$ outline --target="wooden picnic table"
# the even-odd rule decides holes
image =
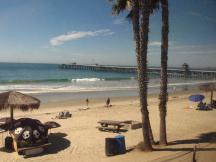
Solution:
[[[105,120],[101,120],[97,122],[102,126],[97,128],[100,130],[103,131],[108,131],[119,132],[122,127],[125,126],[125,123],[122,121]],[[110,126],[112,127],[109,127]]]

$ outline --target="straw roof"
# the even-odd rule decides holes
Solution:
[[[40,100],[31,96],[23,94],[19,92],[13,91],[7,91],[9,92],[0,93],[0,110],[6,109],[9,108],[9,107],[14,109],[15,108],[21,109],[22,111],[26,111],[30,109],[30,110],[34,109],[38,109],[40,105]]]

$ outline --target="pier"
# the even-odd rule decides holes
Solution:
[[[171,78],[176,78],[195,79],[216,79],[216,70],[211,70],[197,69],[193,69],[175,68],[168,68],[167,73],[168,71],[168,77]],[[74,64],[63,64],[59,65],[59,68],[62,69],[84,70],[97,71],[109,72],[128,73],[135,73],[137,72],[137,68],[134,66],[120,66],[102,65],[97,65],[99,64],[91,65],[81,65],[73,63]],[[148,69],[148,73],[150,78],[158,78],[160,75],[160,67],[151,67],[149,68]]]

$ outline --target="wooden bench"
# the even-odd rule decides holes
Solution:
[[[102,126],[97,128],[102,131],[111,131],[116,132],[118,133],[121,129],[124,125],[125,127],[125,123],[121,121],[106,120],[102,120],[97,122]]]

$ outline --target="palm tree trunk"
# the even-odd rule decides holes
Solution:
[[[151,126],[150,122],[150,118],[148,122],[149,124],[149,135],[150,141],[152,145],[155,145],[156,143],[154,140],[154,138]]]
[[[136,50],[137,62],[140,62],[140,32],[139,25],[140,27],[139,18],[139,7],[138,0],[134,0],[136,1],[133,1],[132,6],[132,20],[133,28],[134,38]],[[149,132],[151,144],[155,144],[154,139],[150,123],[150,119],[148,122],[149,126]]]
[[[161,78],[160,97],[159,109],[160,113],[160,141],[159,141],[161,145],[167,145],[166,122],[167,106],[167,100],[168,96],[167,89],[167,69],[168,51],[168,42],[169,24],[169,15],[168,4],[168,0],[161,0],[162,8],[162,27],[161,54]]]
[[[150,11],[149,0],[141,0],[141,18],[140,37],[140,53],[137,53],[138,75],[139,92],[140,96],[140,102],[142,117],[142,123],[144,143],[143,147],[145,151],[152,151],[152,147],[149,134],[149,113],[147,107],[147,85],[148,81],[147,74],[147,53],[148,43],[149,23]]]

